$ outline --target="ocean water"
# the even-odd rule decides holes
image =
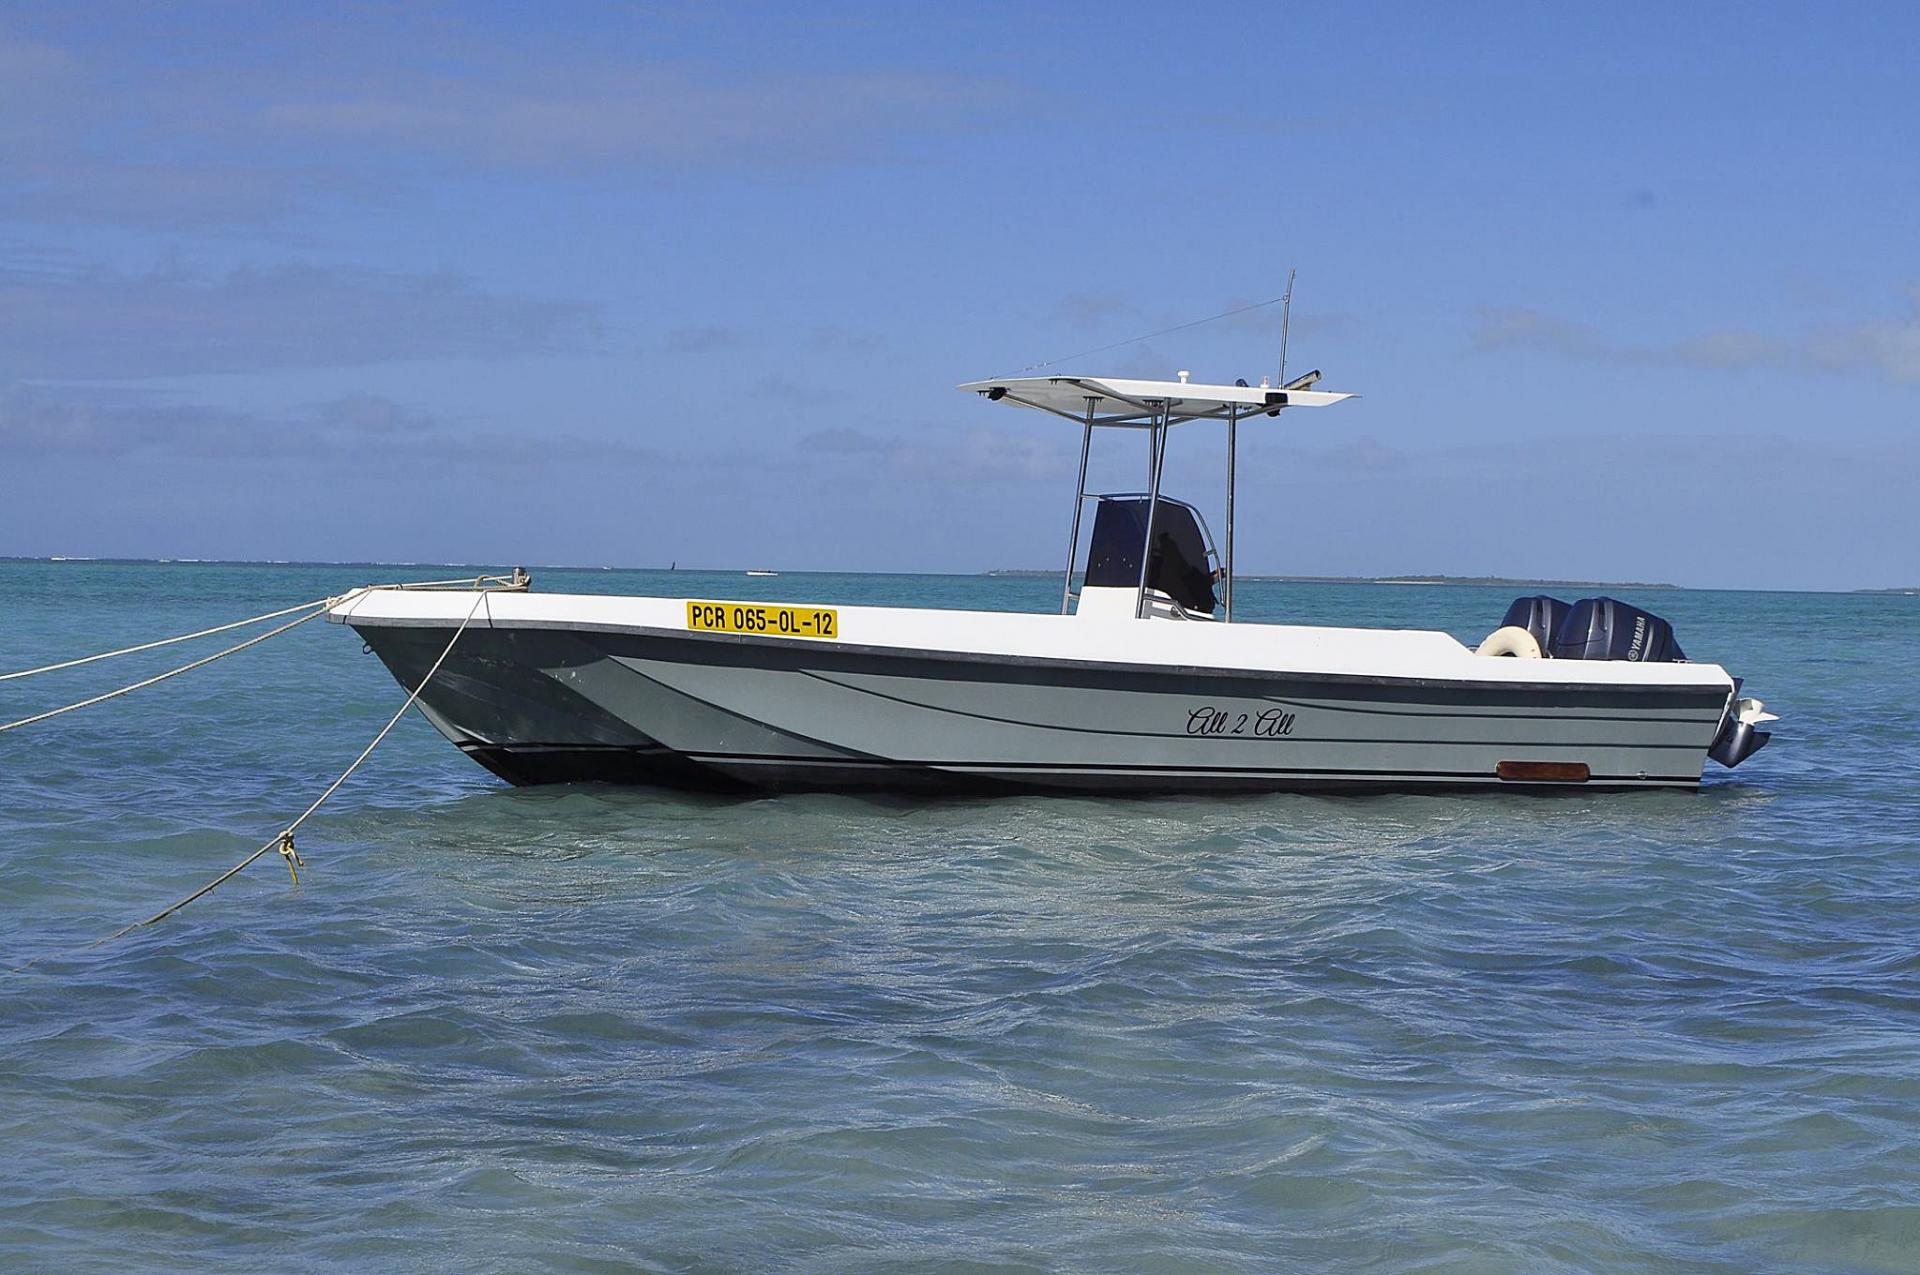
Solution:
[[[402,698],[350,631],[319,623],[148,692],[0,738],[0,1038],[0,1269],[80,1271],[861,1271],[1920,1272],[1920,598],[1676,591],[1642,595],[1696,656],[1724,662],[1783,715],[1770,749],[1694,794],[1085,800],[725,799],[599,788],[506,789],[411,718],[304,832],[298,889],[275,856],[169,921],[91,951],[85,945],[196,887],[269,837],[341,770]],[[0,563],[0,671],[212,623],[377,580],[456,574],[438,568]],[[1050,580],[543,571],[538,588],[1046,609],[1058,595]],[[1247,584],[1246,616],[1439,628],[1476,640],[1498,620],[1508,593],[1474,588]],[[0,721],[118,684],[178,658],[169,651],[0,686]]]

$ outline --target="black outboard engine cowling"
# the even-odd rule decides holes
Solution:
[[[1660,617],[1612,598],[1600,597],[1580,600],[1571,607],[1556,631],[1549,654],[1555,659],[1622,660],[1637,662],[1679,662],[1686,658],[1673,635],[1672,626]]]
[[[1543,654],[1549,654],[1558,631],[1570,609],[1569,604],[1546,594],[1518,598],[1510,605],[1501,623],[1501,627],[1518,627],[1524,629],[1534,638]]]

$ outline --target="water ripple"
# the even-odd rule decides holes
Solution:
[[[840,1270],[1914,1271],[1920,1255],[1920,716],[1884,688],[1920,673],[1911,600],[1677,593],[1661,600],[1695,650],[1722,645],[1787,717],[1777,746],[1705,791],[1555,800],[1437,797],[1128,801],[727,800],[593,789],[504,791],[413,722],[306,835],[300,889],[270,862],[173,921],[92,953],[76,949],[235,862],[332,776],[391,708],[393,689],[339,630],[307,629],[200,682],[7,745],[0,774],[0,878],[6,963],[41,962],[0,982],[0,1266],[25,1269]],[[247,609],[256,598],[317,595],[341,582],[311,569],[12,568],[11,664],[134,635]],[[1407,591],[1405,621],[1469,633],[1505,599],[1455,589]],[[880,591],[937,603],[1022,582],[778,579],[765,587]],[[1292,586],[1247,600],[1318,621],[1380,608],[1379,596]],[[1832,660],[1810,636],[1838,625],[1862,657]]]

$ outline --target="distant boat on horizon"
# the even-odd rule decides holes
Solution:
[[[744,573],[749,577],[774,577],[778,575],[778,572],[766,569],[749,569]]]

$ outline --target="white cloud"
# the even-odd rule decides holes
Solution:
[[[341,22],[337,48],[320,50],[282,70],[264,71],[244,58],[199,66],[191,76],[140,73],[0,32],[0,217],[54,227],[85,223],[171,229],[261,228],[298,224],[332,199],[378,203],[427,162],[438,167],[571,170],[603,177],[608,166],[779,169],[908,155],[932,136],[1005,116],[1017,103],[1008,84],[969,74],[850,69],[748,75],[720,67],[625,59],[612,49],[576,46],[544,56],[457,30],[438,31],[433,71],[383,45],[382,26],[404,23],[403,15],[362,15],[365,21]]]
[[[1842,372],[1875,375],[1903,384],[1920,384],[1920,285],[1909,289],[1909,313],[1903,319],[1835,326],[1792,337],[1737,328],[1721,329],[1666,343],[1634,343],[1615,340],[1593,327],[1529,308],[1492,308],[1483,311],[1471,339],[1474,348],[1482,352],[1532,350],[1589,362],[1633,366],[1658,366],[1727,371],[1753,370]]]
[[[1920,384],[1920,284],[1908,290],[1910,311],[1904,320],[1858,325],[1827,334],[1811,343],[1810,351],[1817,361],[1836,370],[1863,370],[1875,372],[1904,384]]]
[[[573,301],[491,293],[454,274],[404,274],[338,267],[285,266],[212,275],[172,272],[131,275],[103,268],[69,269],[0,267],[0,380],[127,379],[293,368],[356,366],[415,359],[460,357],[495,358],[594,346],[600,332],[595,308]]]
[[[644,470],[688,461],[619,440],[588,438],[554,430],[501,432],[445,419],[379,395],[360,393],[274,412],[256,412],[182,401],[168,394],[119,389],[51,389],[16,384],[0,390],[0,456],[9,459],[108,461],[120,475],[138,475],[138,461],[185,460],[206,482],[232,476],[231,463],[287,463],[310,475],[315,464],[337,464],[362,475],[418,475],[442,471],[526,471],[580,465]],[[702,463],[722,463],[718,457],[698,457]]]
[[[540,166],[636,161],[707,165],[748,159],[779,164],[874,154],[918,133],[1005,108],[1006,88],[979,79],[946,74],[867,71],[800,73],[732,79],[663,65],[608,67],[589,64],[551,73],[524,72],[508,78],[387,76],[372,90],[351,83],[316,83],[293,88],[254,117],[253,126],[270,133],[342,141],[383,150],[424,151],[483,163]]]

